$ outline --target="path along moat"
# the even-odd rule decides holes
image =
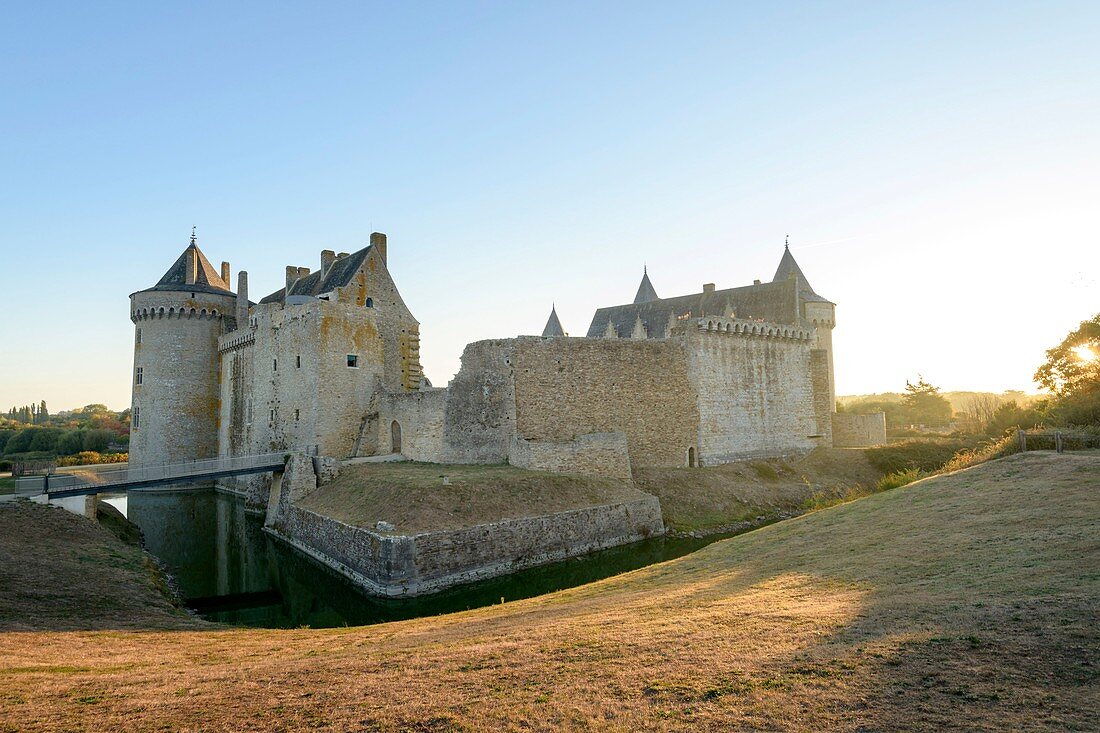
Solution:
[[[262,518],[246,511],[242,499],[211,490],[132,492],[124,499],[111,499],[144,533],[146,549],[163,563],[189,607],[209,620],[238,625],[275,628],[313,627],[318,628],[368,624],[453,612],[536,596],[583,584],[687,554],[728,535],[699,538],[660,537],[416,598],[382,599],[366,595],[347,579],[264,533]]]

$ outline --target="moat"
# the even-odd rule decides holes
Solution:
[[[366,595],[347,579],[264,533],[262,517],[246,512],[242,499],[210,490],[169,492],[131,492],[125,500],[111,500],[144,532],[146,549],[162,562],[188,606],[208,620],[238,625],[277,628],[311,627],[316,628],[369,624],[453,612],[536,596],[583,584],[688,554],[728,534],[700,539],[661,537],[602,551],[417,598],[385,599]]]

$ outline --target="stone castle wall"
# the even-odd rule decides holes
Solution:
[[[886,444],[886,424],[884,411],[870,414],[860,415],[845,413],[836,413],[832,415],[833,446],[843,448],[853,448],[878,446]]]
[[[811,334],[807,331],[787,331],[798,335],[790,336],[690,329],[684,335],[690,378],[696,390],[699,408],[698,451],[703,466],[760,456],[806,452],[819,445],[819,440],[809,437],[820,433],[815,408],[815,391],[811,371]],[[715,326],[726,326],[727,320],[716,320]]]
[[[596,433],[577,436],[574,440],[565,442],[533,441],[515,438],[509,454],[509,462],[515,466],[531,470],[592,475],[631,480],[632,476],[627,439],[624,433]]]
[[[354,527],[291,504],[284,507],[272,529],[280,537],[352,579],[372,593],[390,596],[413,596],[437,591],[454,585],[484,579],[559,560],[660,535],[664,530],[660,506],[656,497],[646,496],[626,502],[584,508],[536,517],[501,521],[462,529],[408,535],[395,535]]]
[[[637,466],[682,465],[688,448],[697,440],[698,410],[682,344],[677,340],[625,340],[522,337],[514,340],[514,387],[516,435],[525,440],[559,443],[571,441],[582,434],[619,432],[626,436],[631,463]]]

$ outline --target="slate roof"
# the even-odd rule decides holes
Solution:
[[[831,302],[814,292],[808,281],[790,252],[789,247],[785,247],[784,253],[772,282],[779,282],[794,277],[799,284],[799,293],[803,300],[818,302]]]
[[[372,247],[368,246],[345,257],[336,260],[326,269],[313,272],[293,282],[288,293],[285,287],[261,299],[261,303],[283,302],[288,295],[302,295],[315,296],[329,292],[338,287],[347,287],[366,259]]]
[[[219,272],[211,264],[199,248],[192,242],[157,283],[157,284],[143,292],[154,291],[188,291],[212,293],[227,293],[232,294],[229,284],[222,280]],[[187,278],[190,261],[192,257],[197,258],[196,278],[194,283],[188,284]]]
[[[658,300],[659,298],[648,276],[647,270],[644,269],[643,276],[633,303],[638,304]]]
[[[542,334],[543,337],[556,337],[565,336],[565,334],[557,314],[556,313],[556,307],[552,307],[551,313]]]

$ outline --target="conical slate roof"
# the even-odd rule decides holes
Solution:
[[[830,302],[815,293],[790,251],[787,245],[772,282],[781,282],[793,278],[797,280],[799,293],[804,300],[813,301]]]
[[[551,313],[542,334],[543,337],[560,337],[566,335],[562,327],[557,314],[556,313],[556,307],[552,307]]]
[[[638,304],[657,300],[659,299],[645,269],[644,268],[643,277],[634,300],[634,304]]]
[[[148,289],[154,291],[191,291],[232,293],[231,289],[193,241],[189,245],[156,285]],[[188,274],[194,266],[194,282],[188,283]]]

